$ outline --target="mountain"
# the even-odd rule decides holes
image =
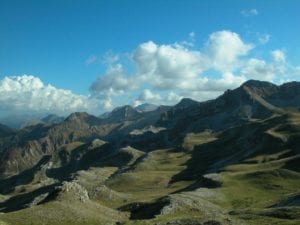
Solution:
[[[153,104],[146,103],[139,105],[134,108],[140,112],[147,112],[156,110],[159,106]]]
[[[174,108],[177,109],[188,108],[199,105],[200,103],[192,99],[187,98],[183,98],[178,104],[176,104]]]
[[[38,114],[30,115],[24,114],[21,114],[17,115],[11,115],[0,119],[1,123],[5,124],[7,126],[17,129],[23,128],[27,126],[33,126],[42,123],[58,123],[62,122],[64,118],[56,115],[54,114],[46,115],[45,117],[45,114]]]
[[[83,142],[90,141],[103,135],[107,134],[110,130],[103,127],[97,127],[101,121],[99,118],[85,113],[73,113],[60,124],[38,124],[33,126],[29,126],[22,129],[13,137],[12,142],[3,152],[0,161],[0,171],[4,174],[15,174],[23,171],[33,166],[38,161],[42,159],[45,155],[57,153],[57,149],[64,145],[75,142]],[[113,124],[110,128],[114,128]]]
[[[13,115],[14,114],[1,118],[0,119],[0,123],[4,124],[5,125],[14,129],[19,129],[27,125],[27,124],[30,125],[36,124],[42,122],[40,121],[41,115],[35,115],[21,114]]]
[[[116,123],[124,121],[136,120],[140,118],[142,114],[130,105],[126,105],[126,106],[119,107],[113,110],[105,119],[105,123]]]
[[[99,116],[100,119],[106,119],[110,114],[110,112],[107,112],[103,113],[100,115]]]
[[[287,83],[279,86],[266,82],[250,80],[246,82],[238,88],[234,90],[228,90],[222,95],[216,99],[201,103],[188,99],[184,99],[165,114],[162,117],[160,123],[162,125],[172,126],[172,129],[185,129],[193,131],[200,131],[206,129],[210,129],[216,131],[222,130],[239,125],[250,119],[265,119],[275,113],[285,113],[285,110],[297,112],[300,104],[299,91],[300,84],[297,82]]]
[[[159,106],[152,110],[143,110],[129,106],[118,107],[104,116],[97,117],[83,112],[73,113],[63,120],[56,122],[56,116],[50,116],[49,121],[25,127],[17,131],[3,129],[4,135],[0,137],[0,212],[0,224],[161,224],[206,224],[222,225],[233,224],[258,224],[262,225],[277,224],[299,224],[300,220],[299,188],[300,184],[300,82],[291,82],[280,85],[260,81],[250,80],[233,90],[228,90],[216,99],[200,103],[191,99],[183,99],[175,106]]]
[[[50,124],[56,124],[61,123],[64,119],[64,117],[60,117],[60,116],[53,114],[51,114],[41,119],[42,122]]]

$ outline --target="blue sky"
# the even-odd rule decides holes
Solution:
[[[299,43],[300,25],[300,1],[294,0],[247,1],[191,0],[112,0],[108,1],[94,0],[0,0],[0,91],[4,96],[0,101],[4,105],[0,111],[20,111],[20,105],[27,111],[51,111],[65,113],[75,110],[82,110],[94,112],[104,111],[121,104],[138,104],[147,101],[159,104],[173,104],[184,96],[204,100],[215,97],[228,88],[234,88],[247,79],[261,79],[279,83],[290,80],[299,80],[300,74],[300,47]],[[27,97],[24,99],[10,96],[13,92]],[[227,53],[233,57],[231,61],[224,61],[224,57]],[[154,63],[153,68],[146,68],[147,63]],[[57,96],[63,96],[64,102],[60,101]],[[99,105],[91,110],[91,104]],[[191,83],[198,83],[199,85],[191,87]],[[181,85],[170,85],[178,81]],[[66,101],[71,106],[66,108]],[[179,64],[184,61],[187,66]],[[155,56],[151,55],[155,48]],[[236,47],[235,52],[230,52]]]

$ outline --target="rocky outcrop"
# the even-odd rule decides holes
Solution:
[[[89,201],[90,200],[89,197],[87,190],[79,184],[73,181],[74,182],[63,182],[62,185],[56,188],[57,189],[59,193],[58,195],[58,199],[64,198],[65,199],[72,201],[78,201],[84,203]]]

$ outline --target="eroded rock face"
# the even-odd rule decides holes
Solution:
[[[99,118],[85,113],[73,113],[63,122],[59,124],[49,125],[44,125],[42,124],[22,129],[13,136],[10,144],[3,148],[3,152],[0,156],[0,175],[5,175],[9,176],[17,174],[29,169],[46,154],[51,154],[55,155],[60,147],[66,144],[79,141],[80,142],[90,142],[95,139],[105,135],[110,132],[110,129],[106,129],[97,126],[102,122]]]

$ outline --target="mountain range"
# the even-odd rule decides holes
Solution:
[[[300,82],[293,82],[277,85],[267,82],[250,80],[233,90],[227,90],[224,94],[213,100],[201,102],[186,98],[173,106],[159,106],[147,104],[136,107],[126,105],[100,116],[95,116],[82,112],[75,112],[64,118],[54,115],[50,115],[36,123],[30,123],[19,129],[12,129],[4,125],[0,125],[0,213],[0,224],[10,225],[29,224],[148,224],[173,225],[177,224],[198,225],[254,224],[266,225],[273,224],[291,225],[300,223]]]

